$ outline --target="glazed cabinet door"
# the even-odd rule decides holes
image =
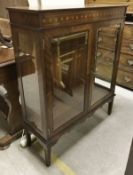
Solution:
[[[19,79],[19,86],[21,97],[21,101],[23,109],[24,121],[25,122],[32,127],[32,128],[45,136],[46,136],[45,119],[45,107],[43,89],[43,82],[41,70],[43,69],[41,61],[41,47],[39,43],[39,37],[38,33],[29,30],[15,29],[14,27],[13,33],[14,47],[17,66]]]
[[[114,89],[116,78],[117,69],[118,65],[119,56],[118,55],[118,49],[120,49],[119,44],[120,26],[119,24],[117,25],[102,26],[97,29],[96,43],[95,50],[93,66],[92,71],[92,80],[91,97],[91,106],[101,102],[105,98],[114,93]]]
[[[48,122],[53,124],[50,127],[53,131],[59,128],[62,128],[74,119],[74,118],[79,116],[85,112],[85,107],[86,81],[87,77],[86,72],[87,72],[88,48],[88,42],[89,32],[87,29],[82,31],[80,28],[75,27],[75,31],[69,28],[60,30],[56,29],[48,32],[44,34],[45,42],[45,53],[46,71],[47,81],[46,85],[47,89],[47,97],[48,107],[47,112],[49,120],[52,120]]]

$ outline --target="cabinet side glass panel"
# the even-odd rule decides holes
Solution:
[[[17,56],[19,67],[20,67],[21,77],[23,88],[24,99],[26,114],[25,119],[32,127],[36,128],[41,131],[43,130],[42,122],[41,117],[40,98],[39,92],[38,75],[37,55],[36,50],[36,44],[34,35],[32,33],[24,32],[23,33],[22,31],[18,33],[19,44],[18,49],[19,50],[18,57]]]
[[[114,67],[115,60],[116,56],[117,43],[119,28],[121,26],[117,25],[111,25],[113,26],[103,27],[98,29],[97,34],[97,40],[95,58],[95,64],[94,69],[92,73],[93,84],[92,91],[92,98],[91,102],[92,106],[94,104],[101,99],[108,95],[111,89],[112,78]]]
[[[81,33],[76,33],[55,38],[52,39],[51,43],[52,43],[53,65],[53,82],[54,86],[53,91],[53,113],[54,129],[56,129],[67,122],[68,121],[83,112],[84,112],[84,101],[85,99],[84,94],[85,92],[86,70],[88,51],[88,32],[79,32]]]

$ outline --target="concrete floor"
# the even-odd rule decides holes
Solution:
[[[115,98],[114,106],[112,115],[108,116],[106,112],[107,110],[107,106],[103,106],[103,108],[99,110],[89,119],[75,127],[68,133],[61,137],[59,141],[53,148],[53,156],[58,158],[54,160],[52,165],[48,168],[44,165],[42,153],[42,148],[37,141],[29,148],[21,148],[19,144],[20,140],[15,141],[8,149],[4,151],[0,151],[0,175],[65,175],[124,175],[125,170],[129,151],[131,142],[133,135],[133,92],[117,87],[116,92],[117,96]],[[1,128],[0,133],[3,132]]]

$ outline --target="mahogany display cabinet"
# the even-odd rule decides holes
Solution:
[[[58,9],[46,9],[14,8],[12,7],[8,8],[11,24],[13,40],[19,80],[19,89],[21,94],[23,111],[24,125],[29,146],[31,144],[30,133],[33,133],[41,142],[44,146],[45,154],[45,161],[47,166],[49,166],[51,162],[51,148],[64,133],[79,122],[90,116],[100,107],[104,104],[108,102],[108,114],[111,114],[113,103],[115,86],[120,52],[122,31],[123,29],[127,5],[120,4],[118,5],[92,5],[81,7]],[[104,56],[99,58],[99,54],[103,51],[109,55],[111,69],[110,74],[110,82],[103,82],[98,79],[97,66],[99,62],[104,60]],[[104,42],[100,42],[101,38],[104,34]]]

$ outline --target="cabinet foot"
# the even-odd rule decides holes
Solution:
[[[113,101],[112,101],[108,103],[108,115],[111,115],[113,106]]]
[[[31,146],[32,140],[31,142],[31,137],[30,133],[26,130],[25,129],[25,134],[27,142],[26,146]]]
[[[51,147],[47,146],[44,148],[45,156],[45,162],[46,166],[50,166],[51,164]]]

